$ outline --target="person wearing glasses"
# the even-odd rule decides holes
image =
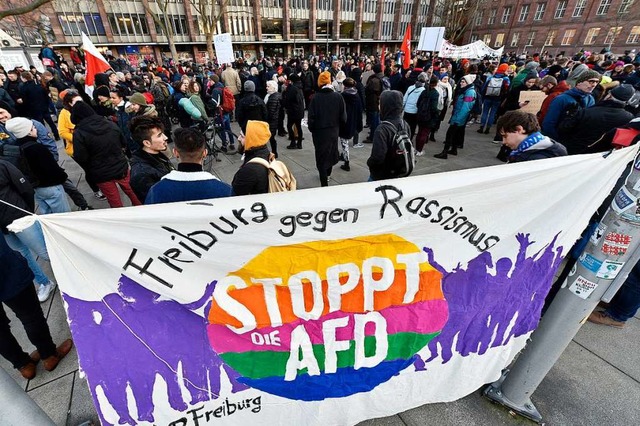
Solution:
[[[575,86],[560,95],[553,100],[541,125],[542,133],[554,140],[561,140],[558,133],[559,125],[564,118],[572,115],[579,110],[591,107],[596,103],[591,93],[601,80],[601,76],[597,71],[589,70],[585,70],[576,80]]]

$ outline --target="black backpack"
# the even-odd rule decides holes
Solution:
[[[436,89],[425,89],[420,95],[417,101],[417,123],[428,123],[432,119],[431,115],[431,111],[430,98],[431,91]]]
[[[395,125],[388,121],[382,121],[381,124],[384,123],[388,124],[393,129],[394,137],[392,142],[390,160],[388,163],[390,176],[395,177],[405,177],[410,175],[414,168],[416,161],[415,149],[414,148],[409,135],[409,132],[404,123],[400,129],[397,129]]]

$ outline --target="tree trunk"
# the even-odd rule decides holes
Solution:
[[[214,58],[213,39],[213,32],[211,31],[206,34],[206,44],[207,52],[209,57],[209,61],[213,62]]]
[[[176,48],[173,34],[172,34],[168,31],[166,31],[166,34],[171,54],[172,58],[177,65],[178,62],[178,54]]]

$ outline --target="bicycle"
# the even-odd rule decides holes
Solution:
[[[219,155],[222,150],[216,140],[220,138],[219,134],[222,128],[221,125],[216,124],[215,120],[211,120],[207,123],[202,124],[206,147],[208,152],[203,161],[203,170],[207,171],[211,173],[212,171],[214,160],[217,162],[221,162]]]

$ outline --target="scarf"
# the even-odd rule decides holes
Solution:
[[[546,137],[539,132],[534,132],[521,142],[517,148],[510,153],[510,156],[515,156],[525,151],[541,141]]]

